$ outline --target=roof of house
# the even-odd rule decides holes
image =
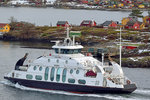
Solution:
[[[58,20],[57,25],[63,25],[69,22],[66,21],[59,21]]]
[[[105,26],[109,26],[112,22],[113,21],[106,21],[101,25]]]
[[[126,24],[129,26],[133,26],[136,22],[141,25],[142,23],[143,22],[135,21],[130,21]]]
[[[83,19],[82,24],[92,24],[92,20],[84,20]]]
[[[6,23],[0,23],[0,27],[3,27],[7,25]]]

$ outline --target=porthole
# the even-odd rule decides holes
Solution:
[[[68,64],[68,60],[66,60],[65,63]]]
[[[70,72],[71,75],[73,73],[73,69],[71,69]]]
[[[34,77],[32,75],[28,74],[26,75],[26,79],[32,79]]]
[[[48,59],[48,62],[50,62],[50,59]]]
[[[81,79],[79,79],[78,82],[80,84],[86,84],[86,81]]]
[[[76,74],[79,74],[79,70],[76,70]]]
[[[42,71],[42,66],[40,66],[39,69],[39,71]]]
[[[72,78],[68,79],[68,82],[71,83],[75,83],[75,79],[70,79]]]
[[[36,75],[35,78],[37,80],[42,80],[42,76],[40,75]]]
[[[36,70],[37,68],[37,66],[33,66],[35,67],[32,69]]]
[[[56,62],[59,63],[59,62],[58,58]]]

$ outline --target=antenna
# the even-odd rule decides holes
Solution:
[[[121,26],[120,29],[120,68],[122,65],[121,66],[122,61],[121,63],[122,52],[121,54],[122,49],[121,40],[122,40],[121,37]]]

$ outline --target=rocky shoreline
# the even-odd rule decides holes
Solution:
[[[52,40],[63,40],[66,35],[66,28],[62,27],[40,26],[36,26],[33,24],[26,22],[15,22],[13,18],[10,23],[11,27],[11,28],[10,32],[2,34],[4,35],[0,37],[0,40],[5,41],[20,41],[22,42],[27,41],[34,42],[47,43],[51,43]],[[150,42],[149,37],[150,39],[150,35],[149,33],[145,33],[146,30],[132,31],[134,30],[122,30],[122,41],[123,45],[132,45],[137,46],[137,48],[132,50],[127,49],[123,49],[122,52],[122,65],[127,67],[136,68],[150,68],[149,58],[150,56],[150,44],[147,44]],[[93,48],[96,50],[95,51],[100,48],[108,49],[108,53],[109,53],[113,54],[112,58],[117,62],[119,62],[119,55],[118,57],[119,48],[118,50],[119,38],[118,29],[108,29],[96,27],[86,27],[76,26],[72,26],[70,30],[71,31],[81,31],[81,37],[76,37],[76,41],[79,43],[80,43],[85,47],[84,51],[87,52],[89,48]],[[36,47],[34,48],[42,49],[43,47]],[[49,47],[44,47],[44,50],[45,49],[49,49]],[[26,47],[29,48],[33,48],[35,47]]]

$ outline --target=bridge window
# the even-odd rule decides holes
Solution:
[[[52,67],[50,76],[50,80],[53,81],[54,79],[55,69],[56,68]]]
[[[45,78],[44,76],[45,80],[49,80],[48,79],[49,67],[46,67],[45,70]]]
[[[63,70],[62,77],[62,81],[65,82],[66,80],[67,69],[66,68]]]
[[[60,52],[60,54],[76,54],[81,53],[81,49],[61,49]],[[57,49],[55,49],[55,53],[59,53],[59,50]]]
[[[58,53],[58,49],[55,49],[55,53]]]
[[[60,80],[60,78],[61,68],[58,68],[57,70],[56,77],[56,81],[59,82]]]
[[[42,76],[40,75],[36,75],[35,78],[37,80],[42,80]]]

